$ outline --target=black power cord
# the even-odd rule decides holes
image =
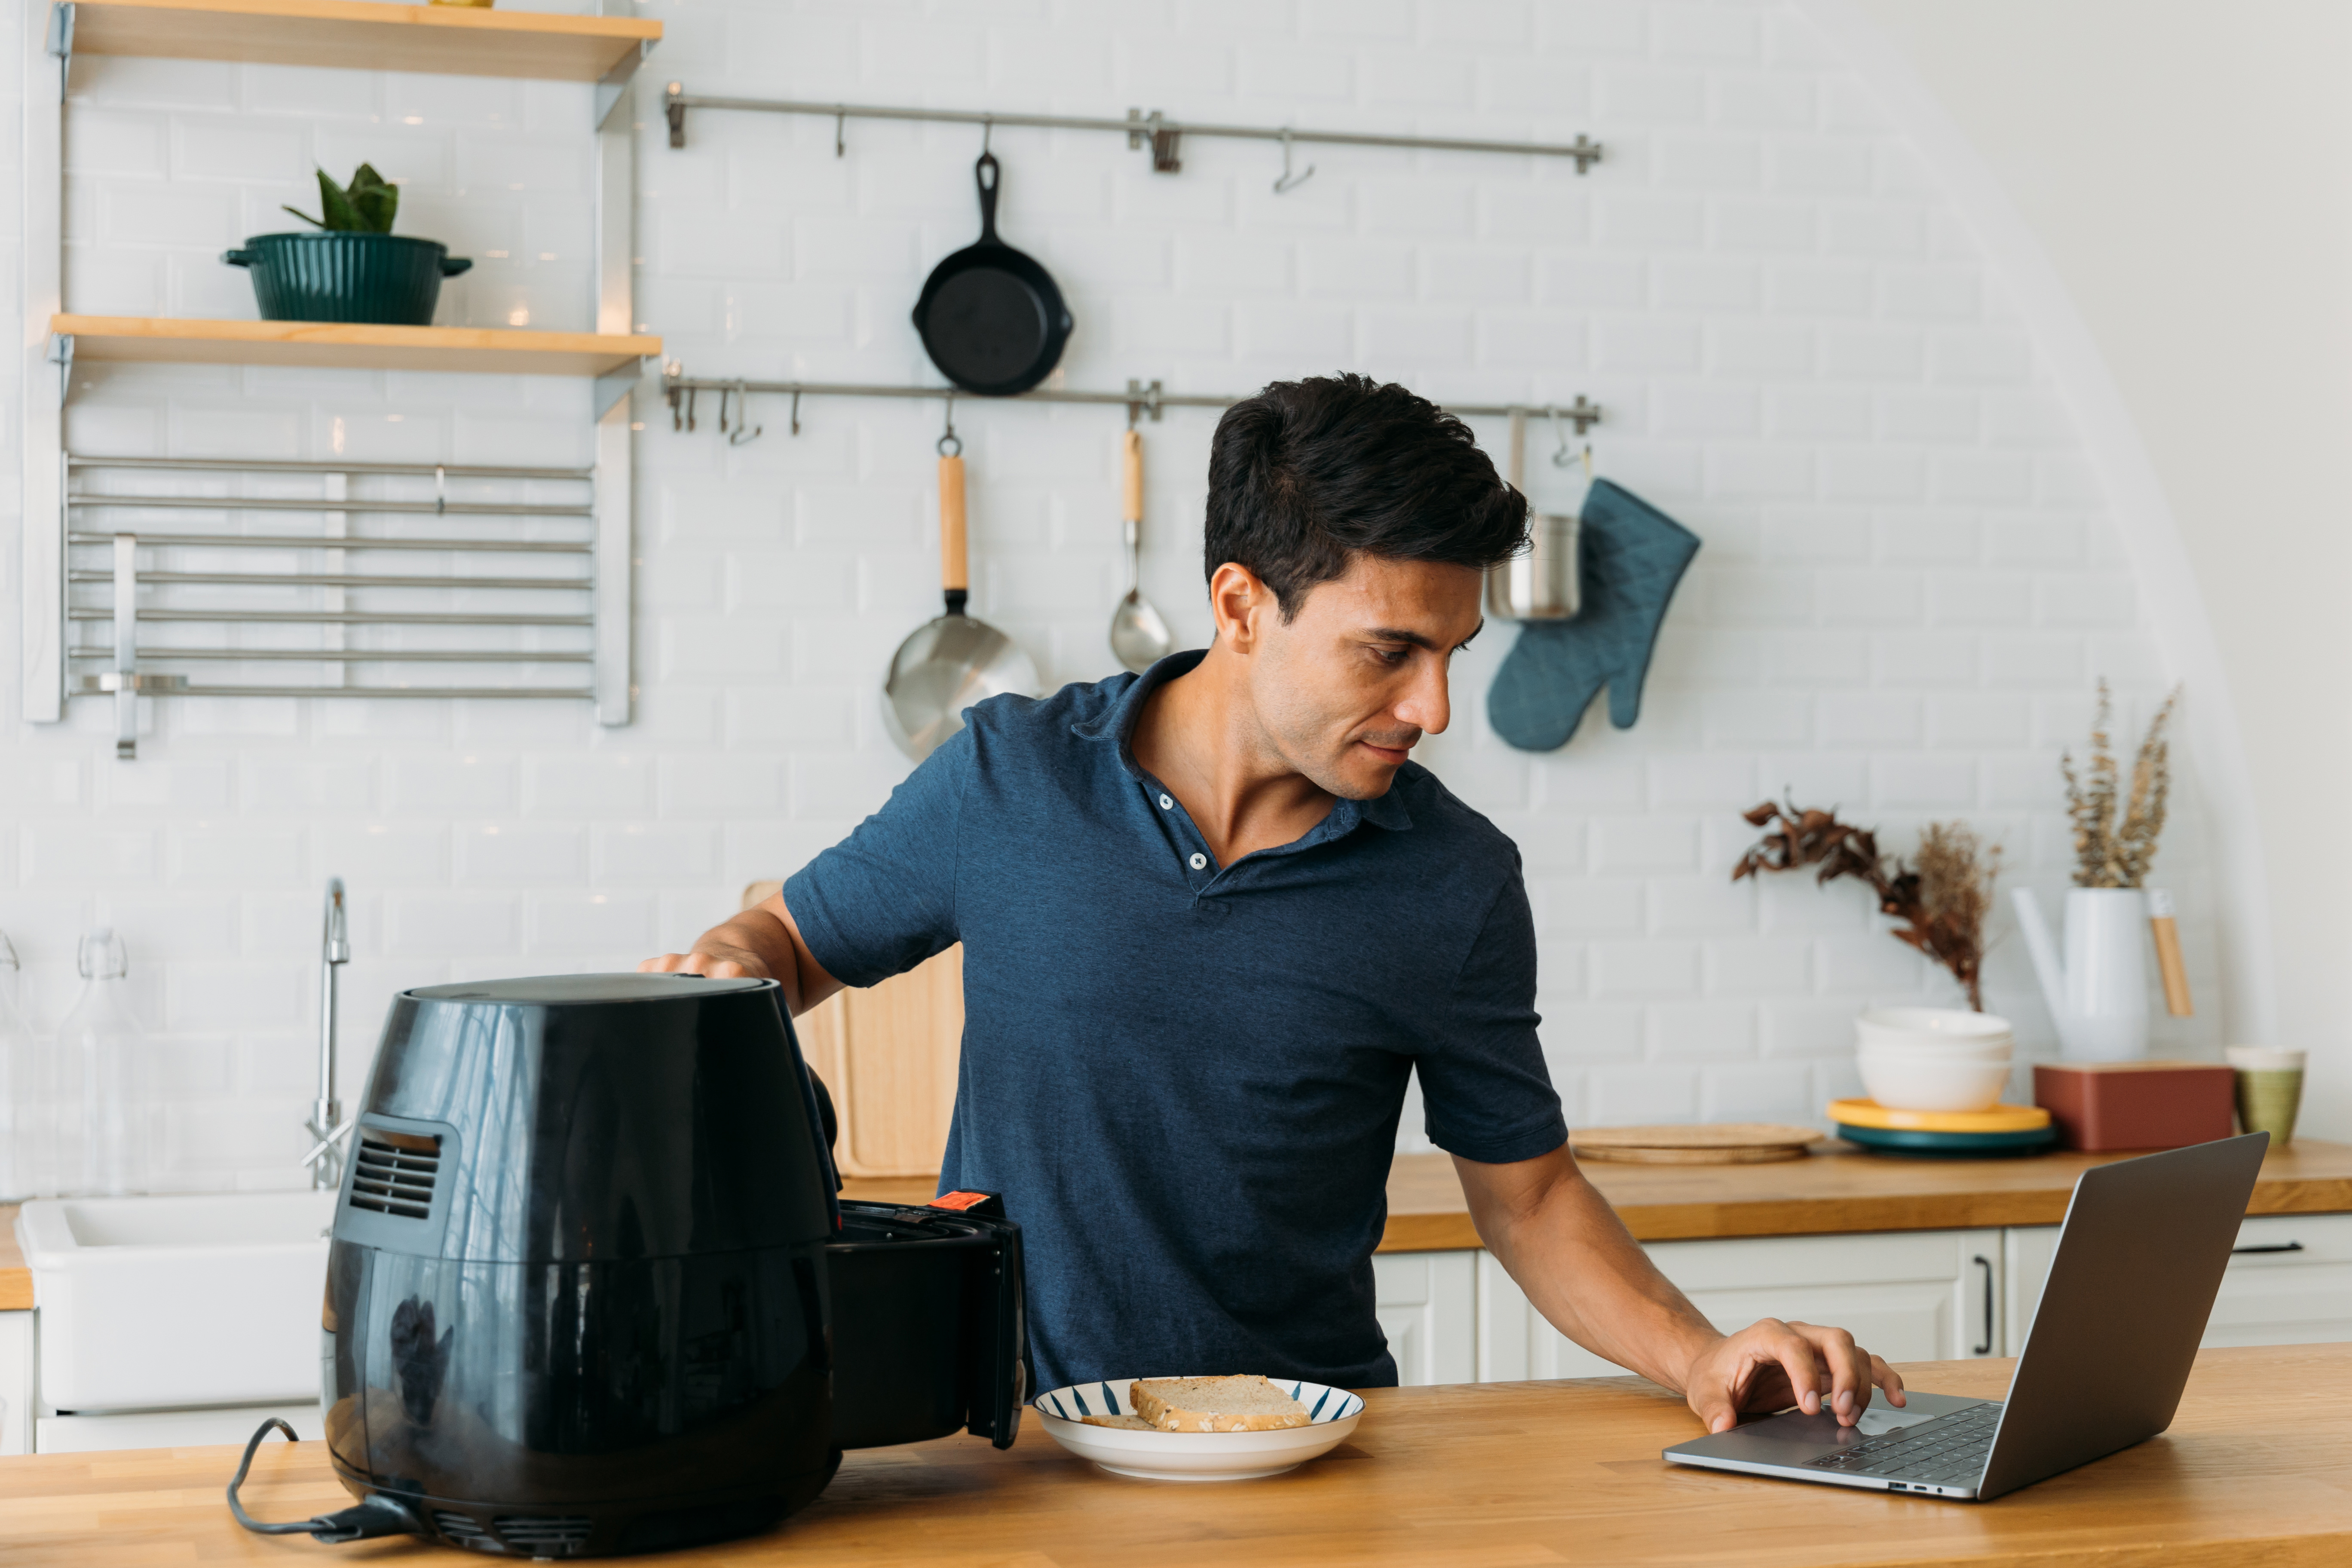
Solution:
[[[336,1544],[366,1538],[402,1533],[422,1533],[421,1522],[403,1506],[382,1494],[373,1494],[345,1510],[299,1521],[265,1522],[251,1518],[242,1507],[238,1495],[258,1447],[273,1427],[283,1432],[289,1443],[300,1440],[289,1424],[278,1417],[267,1418],[247,1444],[240,1464],[226,1491],[227,1503],[236,1522],[249,1531],[270,1535],[308,1533],[320,1542]]]

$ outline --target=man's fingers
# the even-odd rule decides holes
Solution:
[[[1873,1382],[1885,1392],[1890,1403],[1899,1408],[1907,1404],[1903,1379],[1883,1359],[1874,1354],[1871,1357]]]
[[[1868,1406],[1873,1381],[1872,1356],[1856,1345],[1849,1331],[1793,1321],[1789,1327],[1813,1347],[1827,1370],[1828,1406],[1843,1424],[1852,1425]]]
[[[640,973],[687,973],[713,978],[747,977],[751,973],[749,967],[738,960],[715,956],[700,951],[687,954],[667,953],[643,962],[636,967]]]
[[[1694,1388],[1687,1396],[1688,1404],[1710,1435],[1728,1430],[1737,1423],[1738,1415],[1735,1399],[1717,1388]]]
[[[1818,1413],[1822,1407],[1822,1391],[1824,1379],[1822,1365],[1811,1343],[1791,1325],[1780,1324],[1764,1347],[1764,1355],[1780,1364],[1801,1409],[1808,1414]]]

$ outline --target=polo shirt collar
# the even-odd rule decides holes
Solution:
[[[1139,677],[1101,717],[1072,724],[1073,732],[1085,739],[1113,742],[1118,765],[1132,778],[1142,783],[1146,776],[1132,759],[1131,736],[1149,695],[1158,687],[1192,671],[1206,658],[1206,648],[1176,652],[1159,660]],[[1337,838],[1364,821],[1391,831],[1408,830],[1414,826],[1409,810],[1393,783],[1387,793],[1371,800],[1339,799],[1320,827],[1307,837]]]

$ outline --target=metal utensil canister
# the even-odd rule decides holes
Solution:
[[[1486,581],[1486,601],[1488,614],[1499,618],[1524,621],[1560,621],[1574,617],[1580,608],[1580,519],[1573,514],[1536,514],[1531,519],[1532,544],[1528,550],[1488,569]],[[1523,494],[1527,411],[1515,407],[1510,414],[1508,475],[1510,483]]]

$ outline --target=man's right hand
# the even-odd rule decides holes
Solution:
[[[713,978],[746,977],[754,978],[772,978],[770,970],[760,955],[747,949],[716,942],[705,941],[697,944],[692,952],[686,953],[667,953],[641,962],[637,968],[640,973],[692,973]]]
[[[780,894],[703,933],[687,953],[670,952],[638,963],[640,973],[692,973],[713,978],[775,979],[782,986],[791,1015],[796,1016],[842,988],[810,954]]]

